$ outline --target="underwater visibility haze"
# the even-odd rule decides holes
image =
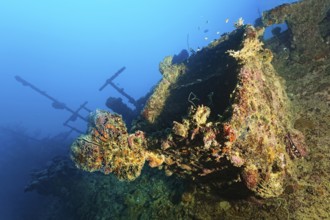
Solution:
[[[0,146],[0,219],[247,219],[330,219],[329,155],[330,119],[330,68],[329,64],[330,38],[330,0],[275,1],[230,1],[121,1],[25,1],[0,1],[0,79],[1,83]]]

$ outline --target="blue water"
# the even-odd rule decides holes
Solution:
[[[0,219],[42,219],[42,211],[49,198],[40,196],[36,193],[24,193],[24,187],[30,180],[29,172],[34,169],[42,169],[55,155],[67,155],[70,141],[79,134],[73,131],[67,138],[55,137],[58,133],[71,131],[62,125],[71,115],[69,111],[52,108],[53,101],[15,80],[14,76],[19,76],[74,111],[86,100],[88,109],[108,109],[104,103],[109,96],[120,97],[131,107],[125,98],[110,86],[98,91],[104,82],[123,66],[127,67],[113,82],[136,100],[145,94],[162,78],[157,66],[165,56],[177,54],[183,49],[196,51],[224,33],[234,30],[234,24],[241,16],[245,23],[253,24],[256,18],[261,16],[261,12],[288,1],[248,1],[244,0],[230,1],[209,0],[192,2],[187,0],[177,1],[172,0],[162,1],[145,0],[141,1],[83,1],[39,1],[12,1],[0,1],[0,98],[1,103],[0,116],[0,169]],[[86,130],[86,122],[78,119],[69,124],[80,130]],[[82,116],[86,116],[87,112],[81,111]]]

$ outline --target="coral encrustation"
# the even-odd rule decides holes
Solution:
[[[90,172],[99,171],[105,174],[113,173],[121,180],[133,180],[140,175],[141,171],[146,160],[150,161],[151,167],[158,166],[165,159],[160,155],[146,151],[146,140],[142,131],[137,131],[133,134],[128,134],[125,124],[120,116],[103,110],[97,110],[90,115],[88,134],[80,136],[72,145],[71,148],[72,153],[71,156],[77,167]]]

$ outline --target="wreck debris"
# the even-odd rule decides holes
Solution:
[[[89,171],[100,171],[106,174],[112,173],[122,180],[133,180],[139,176],[145,161],[149,161],[149,166],[163,168],[168,176],[174,174],[205,184],[215,183],[219,188],[231,182],[242,181],[246,187],[260,197],[266,198],[279,196],[283,192],[285,180],[291,172],[291,161],[287,151],[287,133],[298,134],[294,137],[301,136],[300,132],[292,128],[290,114],[287,110],[288,100],[280,78],[271,64],[272,54],[270,50],[264,48],[258,37],[262,34],[262,29],[257,30],[251,26],[242,26],[231,34],[220,39],[191,57],[187,63],[173,64],[171,57],[166,57],[160,68],[163,78],[156,88],[142,112],[144,119],[135,126],[135,133],[129,134],[120,116],[99,110],[91,115],[88,133],[78,138],[72,145],[72,158],[79,168]],[[208,106],[210,92],[214,101]],[[193,103],[189,102],[192,93],[196,98]]]

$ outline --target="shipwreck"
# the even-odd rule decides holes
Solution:
[[[237,184],[263,198],[278,197],[284,190],[285,182],[294,171],[292,165],[295,159],[304,157],[307,153],[303,135],[293,127],[289,100],[285,91],[284,82],[274,69],[271,63],[273,56],[271,51],[264,48],[261,39],[263,28],[255,28],[249,25],[241,25],[231,33],[223,36],[182,62],[173,64],[170,56],[165,58],[159,67],[163,77],[155,89],[129,132],[121,116],[102,110],[97,110],[90,114],[88,132],[76,139],[71,147],[71,157],[78,168],[91,172],[98,171],[108,174],[112,173],[121,180],[132,181],[140,175],[144,164],[161,169],[168,175],[177,175],[199,184],[221,190],[225,187]]]

